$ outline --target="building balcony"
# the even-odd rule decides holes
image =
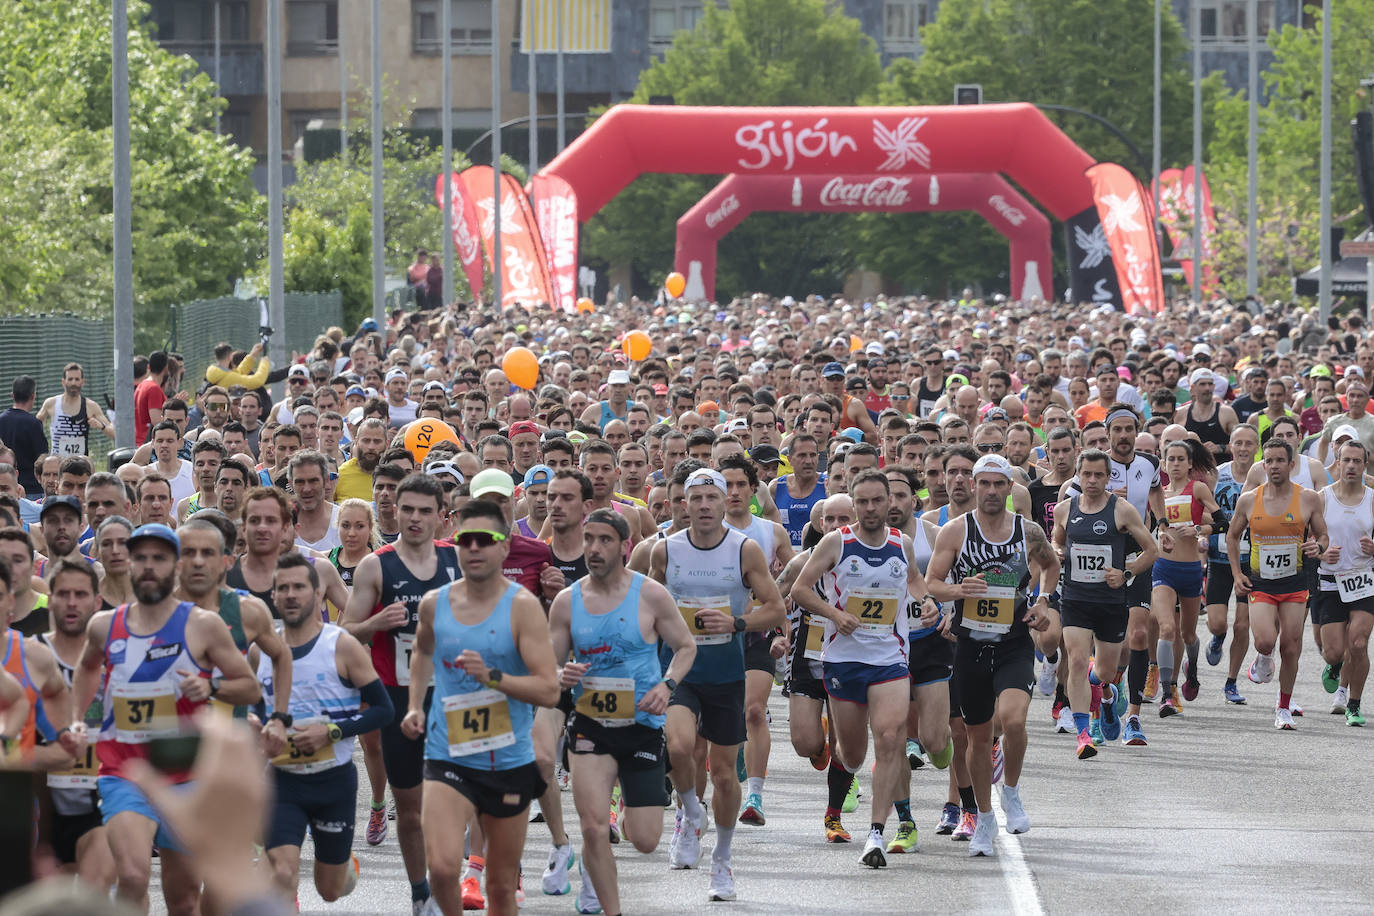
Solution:
[[[245,41],[220,41],[218,65],[220,94],[226,96],[249,96],[265,94],[264,57],[261,43]],[[214,80],[216,73],[215,45],[213,41],[163,41],[161,46],[170,52],[188,56],[195,60],[201,69]]]

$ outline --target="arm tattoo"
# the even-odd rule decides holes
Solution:
[[[1039,525],[1033,523],[1024,526],[1026,534],[1027,548],[1028,555],[1039,564],[1044,565],[1057,561],[1057,556],[1051,548],[1043,530]]]

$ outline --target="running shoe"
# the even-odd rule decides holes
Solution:
[[[858,808],[858,800],[861,794],[858,781],[857,776],[853,776],[850,786],[843,803],[841,809],[843,813],[852,813]]]
[[[1279,706],[1275,711],[1275,719],[1274,724],[1276,729],[1285,730],[1295,730],[1295,725],[1290,710]]]
[[[543,872],[541,881],[543,894],[553,896],[561,896],[570,892],[571,886],[569,874],[572,867],[577,861],[572,845],[568,844],[555,847],[551,850],[546,867]]]
[[[377,846],[384,842],[389,832],[389,826],[384,802],[382,806],[375,806],[371,808],[365,834],[367,844],[371,846]]]
[[[1163,698],[1159,707],[1159,716],[1163,718],[1181,714],[1181,701],[1177,684],[1170,684],[1163,691]]]
[[[1121,730],[1121,719],[1117,707],[1117,702],[1120,692],[1119,688],[1113,688],[1113,696],[1110,702],[1104,701],[1100,708],[1099,724],[1100,732],[1105,741],[1114,741],[1119,738]]]
[[[1077,739],[1077,746],[1076,755],[1079,760],[1086,760],[1096,756],[1098,752],[1096,748],[1095,743],[1088,732],[1079,732]]]
[[[517,908],[523,908],[526,900],[525,893],[523,887],[523,867],[518,865],[517,886],[515,895]]]
[[[860,858],[860,864],[876,869],[886,867],[885,845],[881,833],[875,829],[870,831]]]
[[[387,813],[388,820],[396,820],[397,816],[397,812],[396,801],[394,797],[392,797],[389,802]]]
[[[827,843],[847,843],[851,841],[851,836],[844,828],[839,817],[832,815],[827,815],[824,819],[824,826]]]
[[[744,754],[744,744],[740,744],[737,752],[736,767],[737,780],[741,783],[747,783],[748,777]]]
[[[1289,709],[1291,714],[1296,718],[1304,716],[1304,708],[1297,702],[1295,698],[1290,695]]]
[[[1121,738],[1123,744],[1127,746],[1144,746],[1148,743],[1141,727],[1140,719],[1138,715],[1127,716],[1123,723]]]
[[[1332,701],[1331,714],[1336,715],[1340,715],[1347,712],[1348,696],[1348,688],[1344,687],[1338,687],[1333,696]]]
[[[1116,716],[1119,720],[1125,716],[1128,706],[1126,691],[1121,683],[1113,684],[1114,697],[1113,708]]]
[[[580,886],[575,905],[576,912],[585,916],[602,913],[602,908],[592,882],[585,872],[585,868],[579,861],[580,877]]]
[[[701,822],[695,822],[689,815],[683,814],[680,837],[670,859],[670,867],[674,869],[687,869],[694,868],[699,862],[701,855],[701,834],[706,815],[703,809]]]
[[[713,901],[733,901],[736,897],[736,891],[731,867],[727,864],[713,861],[711,866],[710,879],[708,887],[708,900]]]
[[[953,841],[969,841],[974,834],[978,825],[978,818],[976,812],[960,809],[960,822],[952,834]]]
[[[1009,834],[1016,835],[1028,833],[1031,828],[1029,819],[1019,795],[1019,787],[1012,787],[1003,785],[1000,790],[1002,806],[1006,819],[1005,827]]]
[[[464,879],[461,883],[463,910],[485,910],[485,899],[481,889],[480,879],[474,875]]]
[[[1346,714],[1346,725],[1353,727],[1361,727],[1365,725],[1366,721],[1359,709],[1347,709]]]
[[[1052,705],[1051,710],[1051,719],[1057,724],[1064,710],[1068,704],[1062,700],[1056,699]]]
[[[1339,679],[1339,675],[1331,664],[1326,664],[1323,668],[1321,676],[1322,684],[1325,690],[1329,694],[1333,694],[1340,686]]]
[[[823,743],[821,752],[817,755],[809,756],[808,759],[815,770],[820,771],[824,771],[828,768],[830,760],[830,751],[828,743]]]
[[[906,742],[906,754],[910,769],[913,771],[921,768],[925,765],[922,746],[916,741],[909,738]]]
[[[542,807],[538,799],[531,800],[530,809],[530,814],[529,823],[545,823],[545,817],[542,811]]]
[[[1206,660],[1210,666],[1217,666],[1221,660],[1225,637],[1224,634],[1219,636],[1212,636],[1206,650]]]
[[[412,902],[412,913],[416,916],[442,916],[442,912],[435,898],[432,896],[422,901]],[[484,907],[476,907],[476,909],[481,909]],[[465,909],[469,908],[465,904]]]
[[[748,824],[756,826],[764,826],[766,822],[761,795],[756,793],[749,793],[738,819],[740,823]]]
[[[1056,685],[1059,662],[1051,663],[1047,660],[1042,662],[1039,673],[1038,680],[1039,690],[1043,696],[1052,696]]]
[[[1159,666],[1155,663],[1150,663],[1148,670],[1146,683],[1143,692],[1143,701],[1149,703],[1154,702],[1159,690]]]
[[[936,830],[936,835],[949,835],[953,833],[959,824],[961,810],[959,805],[951,803],[945,803]]]
[[[952,739],[946,744],[944,749],[940,751],[932,753],[928,753],[929,761],[938,769],[944,770],[948,768],[953,759],[954,753],[954,745]]]
[[[898,825],[897,831],[894,837],[887,846],[887,852],[893,854],[902,854],[916,851],[919,847],[917,826],[911,821],[901,821]]]
[[[1060,711],[1057,718],[1056,733],[1061,734],[1074,734],[1076,730],[1074,724],[1072,709],[1065,705]]]
[[[1248,676],[1254,683],[1263,684],[1268,683],[1272,680],[1274,672],[1274,661],[1272,655],[1258,655],[1252,662],[1249,668]]]
[[[561,764],[556,764],[556,778],[560,791],[566,791],[570,788],[571,776],[570,771],[564,768]]]
[[[992,777],[992,783],[995,784],[1001,782],[1005,768],[1005,758],[1003,752],[1000,738],[995,738],[992,749],[992,762],[993,766]]]
[[[1095,746],[1099,746],[1104,743],[1105,738],[1101,728],[1100,717],[1094,715],[1090,720],[1090,725],[1088,734],[1092,742]]]
[[[1227,683],[1223,689],[1223,694],[1226,701],[1235,705],[1246,705],[1246,698],[1240,694],[1237,685],[1233,683]]]
[[[975,830],[970,836],[969,857],[995,856],[995,838],[998,827],[995,812],[977,814]]]
[[[1182,698],[1189,702],[1195,701],[1199,693],[1200,684],[1197,675],[1196,665],[1193,661],[1185,659],[1184,670],[1185,678],[1181,690]]]
[[[620,786],[613,786],[611,803],[608,820],[609,832],[609,841],[614,845],[619,843],[621,839],[621,831],[619,827],[619,819],[623,814],[624,806]]]
[[[674,828],[669,845],[669,858],[670,864],[676,860],[677,854],[677,848],[680,843],[683,830],[684,813],[682,807],[677,807],[675,815],[675,823]]]
[[[347,896],[355,890],[360,876],[360,862],[355,854],[350,854],[352,869],[346,875],[346,884],[341,896]]]

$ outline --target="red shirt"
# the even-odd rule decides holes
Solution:
[[[147,439],[150,427],[151,410],[160,410],[166,398],[159,382],[150,377],[144,379],[135,389],[134,409],[136,440],[136,445],[143,445]]]
[[[541,571],[553,563],[552,553],[548,545],[537,539],[518,534],[511,534],[510,549],[503,565],[503,576],[522,585],[543,602],[543,597],[539,582]]]

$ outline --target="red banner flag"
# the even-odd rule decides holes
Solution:
[[[541,174],[533,177],[529,185],[529,196],[533,203],[535,217],[545,248],[550,275],[559,306],[568,313],[575,313],[577,292],[578,240],[577,200],[575,193],[566,180],[558,176]]]
[[[1164,308],[1162,277],[1151,211],[1145,204],[1146,192],[1138,180],[1125,168],[1115,163],[1097,163],[1084,171],[1092,186],[1094,200],[1113,259],[1121,291],[1123,311],[1129,314],[1145,312],[1160,313]]]
[[[502,309],[509,308],[518,304],[530,309],[541,302],[553,303],[554,297],[549,279],[545,252],[527,198],[515,178],[502,174],[501,179],[501,247]],[[492,168],[482,165],[469,167],[459,176],[472,200],[478,214],[480,236],[490,262],[494,264],[495,208]]]
[[[1184,219],[1182,211],[1182,171],[1176,168],[1170,168],[1161,172],[1154,190],[1155,211],[1156,217],[1165,230],[1172,248],[1172,257],[1176,260],[1183,260],[1189,256],[1184,247],[1187,234],[1181,227]],[[1191,270],[1191,263],[1185,270]]]
[[[1202,291],[1209,297],[1216,289],[1216,279],[1211,257],[1213,240],[1216,232],[1215,216],[1210,193],[1210,188],[1204,174],[1199,174],[1202,209],[1200,219],[1202,251],[1194,255],[1185,269],[1185,276],[1191,286],[1194,263],[1202,263]],[[1195,195],[1193,166],[1189,165],[1182,170],[1180,179],[1181,211],[1191,227],[1198,219],[1194,212]],[[1189,245],[1191,249],[1191,228]]]
[[[451,194],[451,223],[454,248],[466,277],[474,301],[480,296],[483,286],[483,264],[479,240],[477,216],[471,196],[457,173],[451,173],[448,177]],[[436,177],[435,197],[441,212],[444,205],[444,188],[445,178],[442,174]]]

